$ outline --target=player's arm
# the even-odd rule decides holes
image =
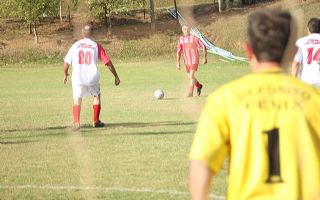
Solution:
[[[120,80],[117,73],[115,68],[111,60],[106,64],[106,65],[112,73],[114,75],[115,79],[115,84],[117,87],[120,83]]]
[[[115,68],[112,62],[108,56],[104,48],[99,44],[98,45],[98,57],[109,69],[114,76],[115,78],[115,84],[117,87],[120,83],[120,80],[117,73]]]
[[[69,75],[68,71],[73,59],[73,55],[76,49],[76,45],[74,43],[71,48],[68,51],[64,59],[64,84],[66,84],[68,80],[67,80]]]
[[[190,152],[189,158],[190,160],[189,183],[189,189],[193,200],[204,199],[208,199],[208,195],[210,190],[211,176],[221,170],[224,163],[224,159],[229,151],[229,124],[227,118],[227,114],[223,98],[215,92],[216,94],[209,96],[206,104],[200,116]]]
[[[207,200],[209,196],[210,186],[212,175],[211,171],[207,165],[202,161],[196,160],[192,160],[191,162],[190,160],[189,179],[189,187],[191,198],[193,200]]]
[[[202,49],[203,53],[203,62],[201,63],[206,64],[207,62],[207,51],[205,46],[199,38],[196,38],[196,43],[198,47]]]
[[[203,52],[203,56],[204,56],[203,60],[203,64],[206,64],[207,62],[207,51],[205,46],[204,45]]]
[[[67,82],[67,81],[69,74],[68,72],[70,64],[69,66],[69,64],[65,62],[64,65],[64,84],[68,83]]]
[[[181,52],[177,52],[177,57],[176,55],[177,59],[177,67],[180,71],[180,65],[181,67],[180,62]]]
[[[291,68],[291,72],[292,76],[298,77],[298,73],[300,70],[300,63],[296,61],[293,61],[292,64]]]
[[[298,77],[300,69],[300,63],[304,62],[303,61],[303,55],[302,50],[303,49],[299,48],[299,39],[298,42],[297,41],[296,45],[298,48],[297,47],[297,52],[295,54],[293,61],[291,65],[291,72],[292,76]]]
[[[181,46],[180,41],[178,41],[177,50],[176,57],[177,63],[177,67],[180,71],[180,65],[181,67],[180,63],[180,61],[182,50],[182,44]]]

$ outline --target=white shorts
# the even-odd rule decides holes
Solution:
[[[99,96],[100,94],[100,84],[95,84],[97,85],[86,86],[88,85],[72,85],[73,91],[73,97],[74,99],[83,98],[91,95],[92,96]]]

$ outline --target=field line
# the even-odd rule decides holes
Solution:
[[[174,190],[157,190],[145,188],[139,188],[141,189],[134,188],[114,187],[91,187],[71,186],[64,186],[44,185],[0,185],[0,189],[10,189],[14,190],[19,189],[28,189],[49,190],[81,190],[85,191],[92,190],[110,192],[115,191],[124,192],[128,192],[149,193],[160,193],[174,195],[189,195],[189,193],[187,192],[178,191]],[[223,196],[213,194],[209,194],[212,199],[219,199],[223,200],[226,198]]]

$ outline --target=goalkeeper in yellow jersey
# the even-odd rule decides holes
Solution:
[[[212,178],[223,166],[225,157],[229,157],[228,162],[229,171],[227,199],[232,200],[266,199],[287,200],[320,200],[320,91],[308,85],[287,74],[287,65],[293,57],[295,50],[294,43],[296,39],[296,25],[291,15],[286,12],[265,9],[256,12],[248,17],[248,41],[245,46],[248,59],[253,73],[231,82],[218,89],[209,96],[201,115],[191,149],[190,156],[190,167],[189,184],[192,200],[208,199]]]

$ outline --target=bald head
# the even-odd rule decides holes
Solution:
[[[91,37],[93,33],[93,29],[92,25],[91,25],[88,24],[84,26],[82,30],[82,33],[84,37]]]
[[[190,30],[189,26],[185,25],[182,26],[182,31],[184,36],[188,36],[190,34]]]

